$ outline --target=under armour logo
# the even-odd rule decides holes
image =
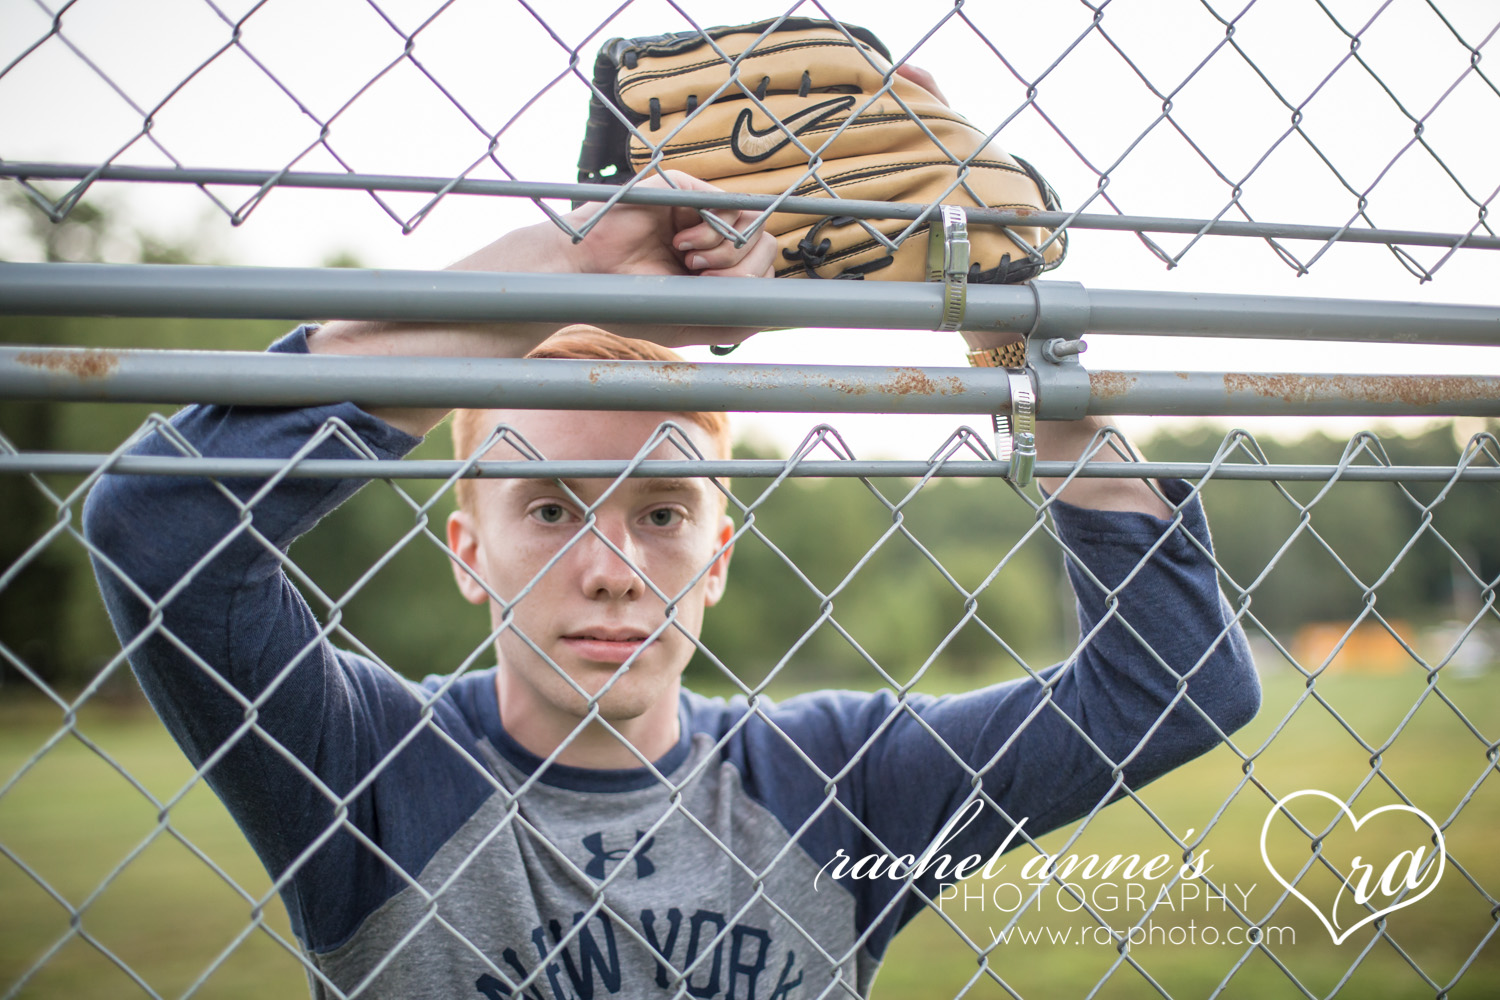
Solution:
[[[601,831],[592,833],[582,838],[582,844],[593,856],[585,868],[586,874],[593,879],[601,880],[606,876],[606,862],[619,862],[629,854],[636,844],[640,845],[634,856],[637,879],[647,878],[655,872],[655,865],[646,855],[654,843],[654,837],[641,842],[645,835],[643,831],[637,830],[635,843],[629,846],[610,850],[604,849]]]

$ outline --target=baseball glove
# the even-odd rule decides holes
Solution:
[[[867,29],[821,20],[788,17],[767,33],[774,21],[606,42],[597,57],[589,122],[580,158],[579,181],[620,183],[643,170],[677,168],[733,192],[1031,210],[1058,210],[1057,196],[1032,166],[1000,149],[931,92],[893,72],[889,50]],[[777,277],[925,279],[928,273],[926,222],[893,251],[871,234],[874,229],[890,240],[905,230],[909,222],[779,212],[767,221],[781,248]],[[970,224],[970,282],[1011,283],[1026,281],[1062,262],[1067,237],[1039,227]],[[738,72],[723,56],[738,60]]]

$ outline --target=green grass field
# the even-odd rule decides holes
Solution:
[[[1445,680],[1439,687],[1483,737],[1476,736],[1452,709],[1430,694],[1389,747],[1384,747],[1424,690],[1414,671],[1400,676],[1335,675],[1318,681],[1316,690],[1342,720],[1314,700],[1297,702],[1306,693],[1302,679],[1285,673],[1266,679],[1263,711],[1235,739],[1264,791],[1249,782],[1242,759],[1223,747],[1141,790],[1140,797],[1157,818],[1127,800],[1110,806],[1066,849],[1076,825],[1041,838],[1043,849],[1066,855],[1181,855],[1156,822],[1178,833],[1208,829],[1208,875],[1225,893],[1255,920],[1291,930],[1262,950],[1227,945],[1162,941],[1170,927],[1214,928],[1219,937],[1241,923],[1225,904],[1175,895],[1175,909],[1159,908],[1149,919],[1164,930],[1161,938],[1130,948],[1128,965],[1086,912],[1060,912],[1080,905],[1053,886],[1016,926],[1038,936],[1033,944],[1015,934],[989,951],[988,967],[1022,997],[1130,997],[1158,995],[1146,977],[1173,997],[1330,996],[1365,998],[1434,997],[1458,977],[1449,998],[1500,996],[1500,962],[1488,940],[1496,928],[1493,905],[1468,879],[1495,895],[1500,889],[1495,831],[1500,822],[1500,792],[1487,751],[1500,734],[1500,675]],[[1347,798],[1372,776],[1371,755],[1348,730],[1380,750],[1380,772],[1441,826],[1462,808],[1445,833],[1450,862],[1433,894],[1389,916],[1390,936],[1370,945],[1376,934],[1367,924],[1338,947],[1302,902],[1284,896],[1260,856],[1259,833],[1275,798],[1314,787]],[[898,936],[875,988],[877,997],[954,996],[980,971],[976,954],[941,917],[929,911]],[[1013,915],[1014,893],[1000,883],[1024,881],[1014,874],[1035,852],[1023,847],[994,880],[972,879],[943,904],[944,914],[977,944],[988,949]],[[1353,854],[1386,858],[1424,843],[1409,825],[1371,826],[1355,846],[1347,822],[1329,838],[1329,856],[1345,861]],[[1124,889],[1098,894],[1112,925],[1124,929],[1144,917],[1141,903],[1126,904]],[[1306,838],[1291,843],[1275,825],[1267,847],[1273,860],[1299,864],[1309,858]],[[1400,800],[1377,775],[1353,803],[1355,816]],[[1310,878],[1298,885],[1313,899],[1333,899],[1337,883]],[[988,998],[1008,995],[985,971],[967,995]],[[1299,818],[1329,822],[1335,809],[1296,804]],[[1137,878],[1149,902],[1160,884]],[[1265,741],[1290,714],[1290,720],[1270,744]],[[1081,882],[1092,893],[1100,884]]]
[[[1014,937],[990,950],[987,966],[1022,997],[1080,996],[1127,997],[1156,995],[1145,975],[1174,997],[1245,997],[1286,996],[1314,995],[1367,998],[1435,996],[1460,974],[1450,998],[1500,995],[1500,964],[1485,943],[1497,927],[1484,891],[1500,893],[1500,861],[1494,847],[1500,802],[1487,747],[1500,736],[1500,675],[1445,679],[1440,687],[1479,735],[1433,693],[1413,712],[1424,686],[1419,676],[1336,676],[1318,682],[1316,690],[1341,717],[1311,700],[1292,710],[1305,691],[1301,679],[1283,674],[1268,679],[1262,715],[1236,739],[1253,761],[1251,784],[1240,758],[1223,748],[1144,789],[1139,796],[1157,818],[1127,800],[1104,810],[1067,853],[1110,855],[1176,853],[1156,822],[1178,832],[1209,829],[1210,876],[1260,921],[1281,896],[1259,855],[1259,833],[1273,798],[1310,786],[1346,797],[1371,776],[1370,754],[1345,727],[1381,751],[1380,772],[1442,825],[1463,807],[1446,829],[1450,864],[1434,894],[1390,916],[1391,942],[1365,927],[1337,948],[1303,903],[1288,898],[1268,922],[1291,930],[1269,952],[1223,945],[1155,943],[1131,948],[1129,965],[1113,946],[1077,939],[1093,920],[1058,911],[1054,889],[1017,926],[1043,936],[1033,944]],[[157,805],[83,742],[66,735],[0,798],[0,995],[28,976],[16,996],[86,998],[143,995],[109,955],[126,964],[161,996],[180,996],[226,954],[195,995],[214,997],[296,997],[307,991],[301,967],[270,933],[292,940],[279,900],[258,908],[268,890],[268,878],[213,795],[199,782],[174,802],[160,826]],[[980,970],[975,953],[938,914],[928,913],[897,939],[875,988],[879,999],[955,997]],[[84,710],[78,728],[163,804],[182,793],[192,771],[147,710],[99,705]],[[43,705],[0,702],[0,780],[10,780],[60,727],[60,714]],[[1010,917],[993,892],[1033,854],[1023,847],[995,881],[971,880],[968,900],[945,901],[943,914],[984,948]],[[1199,899],[1152,915],[1159,927],[1230,928],[1236,919]],[[1371,856],[1402,849],[1401,831],[1372,829],[1358,847]],[[1357,815],[1397,799],[1378,775],[1354,803]],[[1110,917],[1117,927],[1141,919],[1141,904],[1122,904]],[[1006,996],[986,971],[965,995]],[[1047,850],[1060,851],[1072,829],[1042,839]],[[71,934],[69,914],[51,892],[82,912]],[[1292,717],[1275,741],[1262,746],[1289,712]],[[1383,746],[1409,712],[1412,718],[1390,746]],[[1306,858],[1306,842],[1282,845]],[[1069,928],[1069,943],[1045,942]],[[224,874],[213,871],[196,853],[211,857]]]

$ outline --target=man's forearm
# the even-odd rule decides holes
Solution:
[[[1076,478],[1065,486],[1062,478],[1045,477],[1037,480],[1048,493],[1076,506],[1104,510],[1143,512],[1165,518],[1170,516],[1170,508],[1159,497],[1151,482],[1139,479]],[[1086,417],[1075,421],[1038,421],[1036,428],[1036,458],[1038,462],[1075,462],[1089,453],[1088,464],[1129,460],[1116,451],[1113,444],[1097,438],[1106,425],[1099,417]],[[1019,335],[1001,335],[978,331],[963,331],[962,335],[971,351],[1001,347],[1019,342]]]
[[[335,320],[306,336],[309,353],[377,356],[522,358],[558,328],[558,323],[433,324]],[[565,250],[558,244],[563,234],[553,225],[546,223],[511,232],[476,253],[450,266],[450,270],[485,270],[497,272],[562,272],[574,270]],[[447,409],[371,408],[373,414],[408,433],[422,437],[446,416]]]
[[[518,358],[523,356],[558,328],[557,324],[530,323],[451,325],[391,323],[363,321],[333,321],[307,336],[308,353],[364,355],[370,356]],[[410,408],[366,407],[369,413],[414,436],[423,437],[448,414],[448,408]]]
[[[451,266],[450,270],[579,274],[689,275],[771,277],[776,256],[776,241],[763,229],[738,244],[726,238],[722,226],[712,225],[693,210],[619,203],[596,220],[600,205],[586,205],[564,217],[575,231],[588,227],[588,235],[577,241],[550,221],[511,232]],[[521,357],[568,322],[443,324],[333,321],[307,338],[310,353],[400,356],[500,358]],[[757,331],[749,328],[611,324],[605,328],[621,336],[647,339],[667,347],[709,343],[735,343]],[[443,409],[382,409],[370,412],[409,433],[422,437],[447,414]],[[749,231],[760,215],[754,211],[719,213],[726,224],[742,232]],[[717,192],[714,186],[676,171],[667,172],[674,187]],[[664,178],[647,178],[640,187],[663,187]]]
[[[1170,510],[1153,489],[1150,481],[1136,478],[1076,478],[1065,486],[1063,478],[1039,478],[1040,485],[1051,494],[1076,506],[1101,510],[1138,511],[1164,518],[1170,517]],[[1107,425],[1100,417],[1087,417],[1074,421],[1039,421],[1037,427],[1037,461],[1076,461],[1096,443],[1096,435]],[[1088,458],[1089,464],[1126,461],[1110,443],[1104,443]]]

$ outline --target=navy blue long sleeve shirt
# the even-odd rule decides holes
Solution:
[[[1085,641],[1068,661],[1024,678],[949,697],[825,691],[777,702],[680,697],[681,740],[651,767],[606,771],[545,764],[507,735],[499,716],[492,669],[413,683],[334,644],[283,570],[286,548],[362,485],[325,479],[243,480],[114,475],[103,477],[86,502],[85,523],[105,601],[146,695],[189,757],[200,764],[272,875],[307,951],[313,995],[364,988],[370,996],[572,997],[686,995],[743,999],[818,996],[834,977],[865,995],[892,936],[939,888],[933,872],[911,880],[817,878],[838,857],[921,855],[945,824],[973,802],[976,773],[990,803],[942,849],[954,857],[990,854],[1020,820],[1034,838],[1205,752],[1255,714],[1260,692],[1242,632],[1219,593],[1202,509],[1181,481],[1162,482],[1179,519],[1051,505],[1059,536],[1098,583],[1069,563]],[[173,418],[174,429],[203,455],[286,458],[332,428],[306,458],[401,457],[418,441],[350,404],[296,409],[192,406]],[[136,454],[178,454],[160,434],[140,444]],[[272,350],[306,351],[300,330]]]

